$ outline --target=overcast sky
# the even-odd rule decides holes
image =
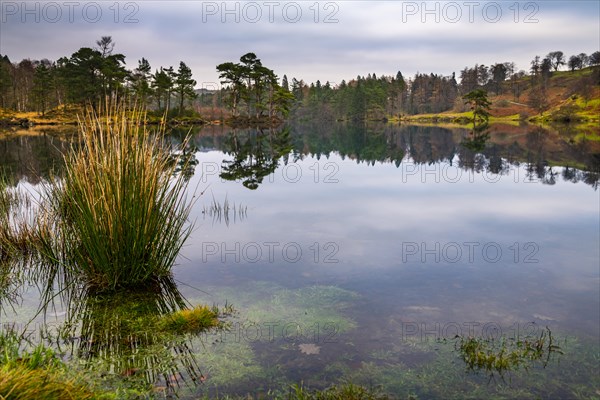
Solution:
[[[71,0],[31,2],[1,0],[0,54],[8,55],[12,62],[26,58],[55,60],[62,56],[69,56],[81,47],[94,47],[96,39],[109,34],[116,43],[115,52],[125,54],[128,68],[135,68],[139,59],[146,57],[153,68],[172,65],[176,68],[181,60],[191,67],[199,87],[212,87],[219,80],[214,66],[225,61],[238,61],[242,54],[253,52],[282,78],[283,74],[310,82],[319,80],[336,83],[370,73],[393,75],[400,70],[406,78],[418,72],[449,75],[475,63],[490,65],[497,62],[514,61],[519,69],[528,69],[530,60],[536,55],[545,56],[549,51],[560,50],[567,56],[584,52],[589,54],[600,49],[600,1],[386,1],[258,1],[254,2],[190,1],[112,1],[80,2]]]

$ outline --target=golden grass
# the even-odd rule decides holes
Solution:
[[[197,333],[205,331],[211,328],[219,327],[221,323],[218,318],[220,312],[216,309],[210,308],[206,306],[197,306],[191,309],[183,309],[161,317],[158,324],[160,330],[166,332],[178,334],[193,333]]]
[[[0,368],[0,399],[31,400],[50,400],[54,399],[59,400],[80,400],[91,399],[96,397],[93,391],[79,379],[72,377],[67,377],[62,371],[55,369],[31,369],[24,365],[5,365]]]

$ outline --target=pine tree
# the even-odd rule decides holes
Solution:
[[[281,86],[284,90],[289,92],[289,86],[288,79],[286,75],[284,75],[282,79],[282,83]]]
[[[138,101],[144,106],[147,104],[147,100],[152,92],[150,84],[151,71],[151,67],[148,61],[144,58],[138,61],[138,66],[133,72],[130,77],[132,91]]]
[[[159,110],[166,109],[168,110],[170,105],[170,96],[173,89],[173,81],[171,72],[173,70],[171,66],[167,69],[161,67],[160,70],[156,70],[155,73],[152,77],[152,81],[151,86],[154,90],[154,94],[157,101],[157,105]],[[165,100],[161,103],[161,100]]]
[[[193,99],[197,96],[194,89],[196,82],[192,77],[192,72],[190,68],[181,60],[177,73],[175,75],[174,85],[174,90],[179,96],[179,115],[181,115],[183,111],[184,107],[184,102],[186,98]]]

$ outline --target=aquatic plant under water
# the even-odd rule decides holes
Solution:
[[[455,345],[462,359],[471,371],[484,371],[490,374],[497,373],[502,377],[506,371],[518,370],[521,366],[526,369],[535,361],[541,360],[545,368],[553,353],[562,354],[561,348],[557,345],[550,329],[546,327],[538,337],[528,337],[515,340],[504,340],[497,341],[492,339],[472,337],[457,337]]]

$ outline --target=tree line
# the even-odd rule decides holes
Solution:
[[[476,90],[481,90],[498,95],[512,93],[514,100],[518,102],[524,90],[531,88],[529,105],[541,112],[548,106],[545,88],[550,77],[563,66],[567,65],[572,72],[586,67],[600,65],[600,50],[588,56],[583,53],[572,56],[567,61],[562,51],[552,51],[544,58],[536,56],[532,62],[529,74],[523,70],[517,71],[514,62],[495,63],[489,66],[477,64],[473,67],[466,67],[460,71],[457,80],[456,73],[446,76],[432,73],[428,74],[418,73],[412,78],[405,79],[400,71],[394,76],[370,74],[366,76],[359,76],[347,82],[343,80],[339,85],[334,86],[327,82],[323,84],[318,80],[310,85],[293,77],[290,91],[294,94],[296,114],[299,119],[319,116],[334,119],[383,119],[391,115],[437,113],[453,109],[466,112],[467,106],[462,97]],[[592,86],[585,81],[580,89],[585,92]],[[284,75],[284,85],[288,80]],[[525,80],[526,75],[531,79]]]
[[[6,55],[0,57],[0,107],[20,112],[29,111],[37,111],[42,114],[58,106],[66,106],[74,104],[90,104],[96,108],[105,98],[135,98],[137,102],[145,106],[152,104],[154,108],[160,111],[172,109],[171,101],[174,97],[177,101],[175,110],[179,115],[185,110],[185,106],[197,96],[194,90],[196,82],[192,77],[192,70],[181,60],[178,69],[161,67],[153,73],[149,62],[144,58],[138,61],[138,67],[130,71],[125,68],[125,55],[114,52],[115,43],[110,36],[104,36],[96,42],[96,48],[83,47],[68,57],[62,57],[53,62],[47,59],[37,60],[25,59],[18,63],[12,63]]]
[[[182,115],[190,105],[197,106],[198,94],[195,89],[196,82],[192,77],[192,71],[182,60],[177,71],[171,66],[158,68],[153,73],[148,59],[142,58],[135,69],[127,70],[125,66],[125,55],[114,52],[115,43],[109,35],[97,40],[95,48],[83,47],[68,57],[62,57],[54,62],[44,59],[39,61],[26,59],[18,63],[12,63],[7,56],[0,56],[0,107],[20,112],[36,111],[42,114],[55,107],[76,104],[97,106],[108,98],[115,100],[125,98],[149,109],[161,112],[169,111],[169,116]],[[292,104],[293,97],[288,89],[279,84],[277,75],[263,64],[254,53],[247,53],[240,58],[240,63],[227,62],[216,66],[223,86],[221,90],[211,94],[212,105],[220,109],[229,108],[233,116],[254,119],[267,118],[271,119],[287,115]]]
[[[513,62],[496,63],[488,66],[479,64],[448,75],[418,73],[412,78],[405,78],[400,71],[393,75],[367,74],[336,85],[318,80],[310,85],[299,79],[283,76],[281,80],[252,53],[243,54],[239,62],[225,62],[217,66],[222,88],[216,91],[205,91],[198,97],[191,69],[182,60],[177,70],[171,66],[152,69],[148,60],[143,57],[134,70],[125,69],[125,55],[114,52],[115,43],[109,35],[97,40],[95,48],[83,47],[68,57],[62,57],[55,61],[26,59],[14,64],[6,55],[0,55],[0,107],[16,111],[36,111],[42,114],[55,107],[90,103],[95,107],[107,98],[129,98],[150,109],[162,112],[168,109],[171,115],[183,115],[192,105],[197,109],[209,106],[223,114],[228,111],[234,118],[258,119],[286,116],[291,110],[296,119],[318,118],[350,120],[379,119],[407,114],[437,113],[453,109],[466,112],[463,95],[479,89],[499,95],[509,93],[518,102],[524,90],[529,89],[528,104],[542,113],[548,106],[546,90],[549,79],[553,73],[565,67],[574,72],[589,66],[600,66],[600,50],[588,56],[583,53],[566,57],[562,51],[552,51],[543,58],[536,56],[531,62],[529,71],[517,70]],[[590,90],[590,85],[582,83],[581,91]]]

